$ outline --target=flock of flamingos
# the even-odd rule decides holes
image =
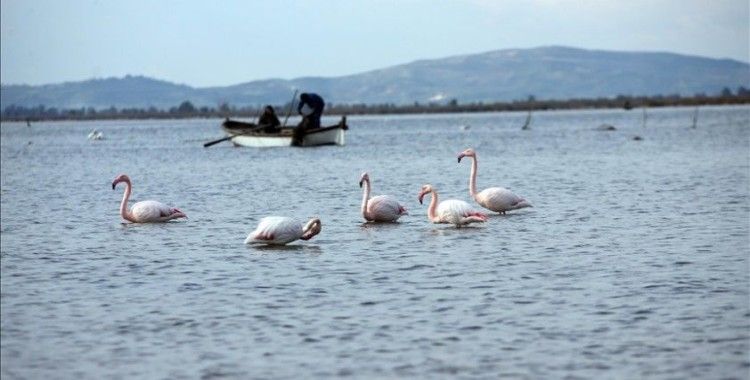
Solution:
[[[245,240],[245,244],[283,245],[301,239],[307,241],[322,231],[321,219],[314,218],[304,224],[291,217],[272,216],[261,219],[256,229],[249,234]],[[428,193],[432,197],[427,212],[428,219],[433,223],[453,224],[458,227],[487,221],[487,215],[474,209],[468,203],[461,200],[451,199],[439,202],[437,192],[432,185],[427,184],[422,187],[418,197],[420,204]],[[111,185],[114,190],[118,183],[124,182],[126,186],[120,208],[122,218],[133,223],[165,222],[179,218],[187,218],[186,214],[176,208],[168,206],[160,202],[151,200],[137,202],[128,211],[128,202],[132,189],[131,181],[127,175],[121,174],[115,178]],[[469,186],[470,194],[478,204],[489,210],[503,214],[508,211],[532,206],[529,202],[503,187],[491,187],[480,192],[476,191],[477,155],[473,149],[466,149],[458,155],[458,163],[465,157],[470,157],[472,162]],[[387,195],[370,196],[371,187],[368,173],[363,173],[358,184],[364,188],[361,210],[363,218],[370,222],[395,222],[403,215],[408,214],[404,206],[391,196]]]

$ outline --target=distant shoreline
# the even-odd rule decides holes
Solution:
[[[725,90],[722,94],[714,96],[697,95],[688,97],[682,97],[678,95],[642,97],[619,96],[614,98],[552,100],[537,100],[532,97],[522,101],[482,103],[474,102],[461,104],[454,100],[447,103],[435,103],[403,105],[387,104],[334,104],[326,106],[325,115],[329,116],[350,115],[385,115],[499,112],[537,111],[587,109],[626,109],[671,107],[675,106],[692,107],[715,105],[735,105],[750,104],[750,91],[741,88],[735,95]],[[205,107],[196,108],[187,101],[168,110],[128,108],[118,109],[114,107],[102,110],[87,108],[58,110],[54,108],[47,108],[42,105],[32,108],[10,106],[5,108],[0,115],[0,122],[24,122],[82,120],[126,120],[236,118],[258,118],[259,108],[254,106],[238,108],[225,104],[216,109]],[[283,105],[274,105],[280,118],[285,116],[289,107],[288,103]]]

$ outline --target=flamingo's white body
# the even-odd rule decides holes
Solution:
[[[127,175],[121,174],[114,179],[112,185],[113,191],[119,182],[126,182],[126,187],[120,207],[120,213],[123,219],[136,223],[165,222],[174,219],[187,217],[183,212],[176,208],[171,207],[158,201],[148,200],[135,203],[129,210],[127,205],[132,189],[131,181]]]
[[[359,182],[360,187],[364,187],[362,204],[361,209],[362,215],[366,221],[381,222],[395,222],[403,215],[408,215],[408,213],[403,205],[400,204],[394,197],[387,195],[381,195],[370,198],[371,185],[368,173],[363,173]]]
[[[438,195],[431,185],[424,185],[421,190],[418,197],[419,202],[423,203],[423,197],[427,194],[431,194],[432,198],[428,210],[428,219],[434,223],[442,223],[453,224],[457,227],[461,227],[473,223],[479,223],[487,221],[487,215],[475,210],[466,202],[459,200],[452,199],[443,201],[438,203]]]
[[[470,194],[475,200],[479,204],[483,207],[492,211],[504,214],[507,211],[533,206],[527,201],[506,188],[500,187],[494,187],[488,188],[480,192],[476,191],[477,159],[474,149],[467,149],[458,155],[458,163],[464,157],[472,157],[472,162],[469,186],[469,190]]]
[[[243,243],[248,244],[284,245],[299,239],[308,240],[319,233],[322,227],[320,219],[314,218],[309,221],[303,226],[301,222],[293,218],[276,216],[262,218],[254,231],[249,234]]]

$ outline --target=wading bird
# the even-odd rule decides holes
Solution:
[[[299,239],[308,240],[321,232],[322,227],[320,219],[316,218],[311,219],[303,226],[301,222],[293,218],[276,216],[262,218],[254,231],[249,234],[243,243],[248,244],[284,245]]]
[[[485,208],[499,213],[504,214],[508,211],[532,206],[528,201],[509,190],[502,187],[494,187],[488,188],[478,193],[476,189],[477,163],[476,152],[471,148],[465,150],[457,156],[460,164],[462,157],[470,157],[472,161],[471,171],[469,183],[469,192],[478,204]]]
[[[418,196],[418,200],[422,205],[424,196],[428,194],[432,196],[428,209],[428,219],[434,223],[440,223],[453,224],[457,227],[461,227],[473,223],[486,222],[487,216],[479,211],[473,210],[469,204],[463,201],[452,199],[443,201],[438,204],[438,193],[431,185],[427,184],[422,186],[421,190]]]
[[[120,207],[120,213],[123,219],[127,220],[134,223],[165,222],[173,219],[182,218],[188,218],[180,209],[170,207],[160,202],[151,200],[141,201],[136,203],[128,210],[128,202],[132,189],[130,178],[126,174],[121,174],[115,178],[112,184],[113,191],[119,182],[125,182],[126,186],[123,198]]]
[[[371,185],[369,176],[366,172],[361,175],[359,183],[360,187],[364,187],[362,204],[361,209],[362,215],[366,221],[381,222],[395,222],[403,215],[408,215],[408,213],[403,205],[400,204],[394,197],[387,195],[380,195],[370,198]]]

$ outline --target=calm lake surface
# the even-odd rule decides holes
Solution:
[[[220,120],[175,120],[3,123],[1,129],[1,373],[3,379],[264,378],[646,378],[669,379],[748,378],[750,374],[750,250],[750,107],[701,107],[696,128],[692,129],[693,108],[651,109],[644,128],[641,110],[535,112],[530,130],[520,131],[526,113],[350,117],[346,147],[238,149],[226,142],[204,149],[202,143],[221,137]],[[504,185],[527,199],[536,207],[491,217],[487,224],[461,229],[429,223],[416,195],[422,184],[433,183],[442,198],[468,200],[470,161],[456,162],[456,154],[470,146],[479,152],[478,189]],[[245,246],[242,241],[263,216],[321,217],[323,232],[311,240],[271,249]],[[117,212],[124,188],[111,189],[111,181],[122,172],[133,179],[133,201],[153,199],[181,208],[190,218],[165,224],[126,225]],[[412,213],[397,224],[365,225],[359,211],[362,194],[357,182],[362,171],[370,172],[374,195],[391,194]],[[96,127],[107,139],[93,142],[85,137]],[[614,132],[596,131],[603,122],[618,127]]]

